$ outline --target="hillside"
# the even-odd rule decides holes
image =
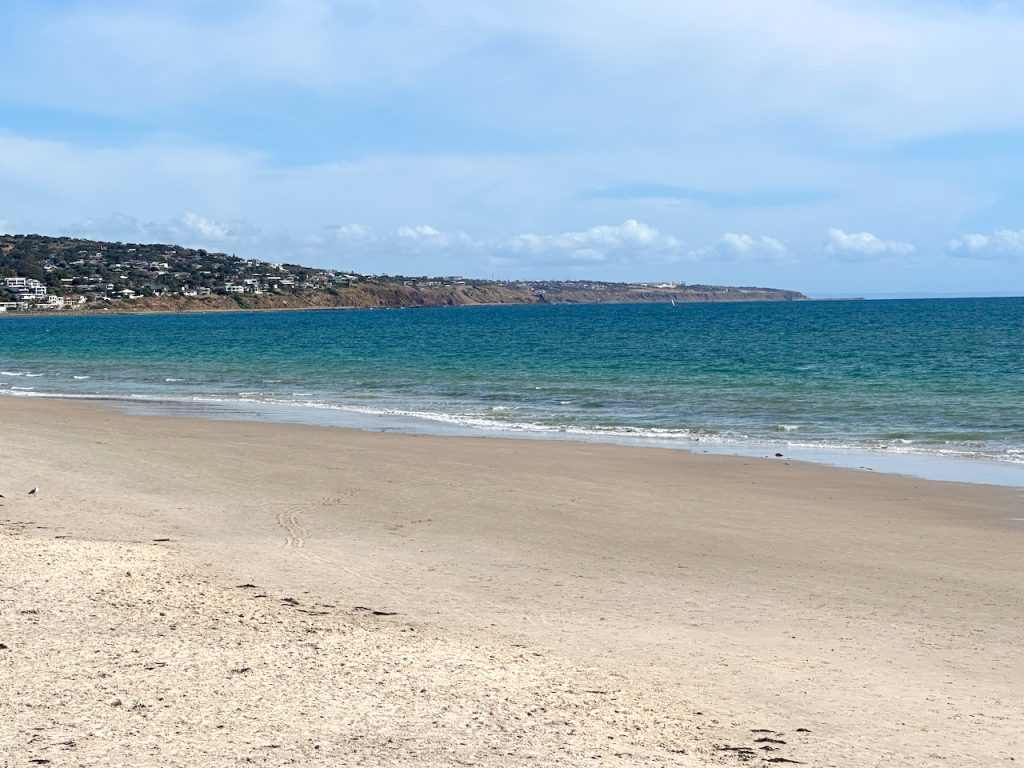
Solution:
[[[242,309],[449,306],[483,304],[531,304],[736,301],[790,301],[807,299],[800,292],[766,288],[674,284],[610,283],[590,281],[489,281],[450,276],[445,277],[368,275],[289,264],[276,264],[174,245],[117,243],[35,235],[0,235],[0,294],[0,308],[11,311],[61,310],[90,311],[187,311]]]

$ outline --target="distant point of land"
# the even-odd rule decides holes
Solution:
[[[482,280],[458,276],[363,275],[353,272],[247,259],[228,254],[164,244],[138,244],[35,235],[0,235],[0,311],[74,311],[78,312],[193,311],[271,309],[426,307],[501,304],[515,305],[616,303],[778,301],[800,301],[808,298],[798,291],[758,287],[737,287],[675,283],[616,283],[585,280],[557,281]]]

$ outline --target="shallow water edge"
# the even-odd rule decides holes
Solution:
[[[289,423],[377,432],[465,437],[605,443],[636,447],[656,447],[700,453],[800,461],[841,468],[914,477],[929,480],[1001,486],[1024,489],[1024,465],[982,460],[858,448],[829,448],[756,444],[727,444],[706,440],[685,442],[653,438],[565,433],[543,433],[477,428],[407,415],[366,413],[332,408],[320,409],[258,402],[141,400],[102,399],[91,401],[127,414],[221,420]]]

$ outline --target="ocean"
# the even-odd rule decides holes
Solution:
[[[217,418],[250,418],[424,432],[533,436],[677,446],[694,450],[850,455],[855,462],[895,455],[958,459],[1024,469],[1024,298],[973,299],[547,306],[492,306],[426,309],[91,316],[0,317],[0,395],[99,399],[146,412],[184,413]]]

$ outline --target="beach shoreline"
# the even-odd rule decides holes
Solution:
[[[740,759],[721,745],[761,748],[759,727],[778,735],[780,752],[754,752],[760,762],[774,755],[815,765],[1009,765],[1024,749],[1019,732],[1024,674],[1018,650],[1024,578],[1019,567],[1022,497],[1011,488],[938,482],[790,462],[601,444],[404,435],[289,424],[129,415],[93,404],[30,398],[0,398],[5,506],[0,512],[15,541],[56,542],[69,558],[76,546],[161,547],[177,567],[223,586],[254,583],[270,594],[385,614],[377,618],[428,631],[465,650],[475,645],[522,646],[553,660],[549,675],[573,666],[616,677],[624,697],[671,710],[690,756],[669,752],[664,736],[652,737],[665,761],[735,764]],[[4,628],[39,646],[16,609],[24,585],[32,581],[23,561],[8,580]],[[264,694],[289,697],[288,684],[267,679]],[[427,724],[403,709],[409,732],[426,734]],[[27,760],[26,733],[5,734]],[[476,696],[472,674],[451,695]],[[32,688],[33,670],[15,666],[23,685]],[[286,742],[301,726],[292,721],[278,729]],[[581,728],[606,721],[580,714]],[[380,641],[400,654],[400,637]],[[1,664],[26,664],[8,653]]]
[[[533,431],[499,426],[473,426],[426,416],[353,409],[325,403],[312,407],[303,404],[193,397],[187,398],[118,397],[113,395],[74,395],[66,393],[27,393],[0,391],[0,397],[83,403],[131,415],[214,420],[270,422],[424,436],[603,444],[632,448],[675,450],[689,453],[750,458],[780,459],[854,471],[868,471],[926,480],[1024,489],[1024,464],[1014,461],[975,458],[901,449],[889,450],[859,446],[823,445],[785,443],[720,441],[710,437],[687,440],[675,440],[653,436],[638,436],[560,431]]]

